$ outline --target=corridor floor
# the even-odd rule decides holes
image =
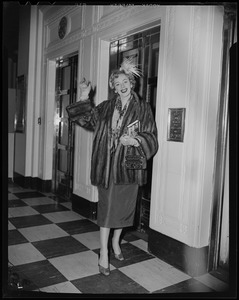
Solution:
[[[125,260],[121,262],[116,260],[111,254],[110,261],[111,276],[106,277],[99,273],[98,265],[99,241],[99,229],[95,222],[86,218],[71,210],[71,203],[63,200],[51,193],[42,193],[35,190],[24,189],[13,183],[8,183],[8,265],[11,273],[17,274],[25,284],[22,289],[29,291],[37,291],[47,293],[92,294],[142,294],[191,293],[203,294],[210,293],[219,295],[227,289],[227,284],[210,274],[192,278],[186,274],[154,256],[147,251],[147,242],[130,231],[124,233],[121,247]]]

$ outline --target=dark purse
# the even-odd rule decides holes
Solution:
[[[126,169],[131,169],[135,170],[146,169],[147,165],[147,160],[141,145],[137,147],[131,146],[127,146],[127,149],[125,157],[125,165]]]

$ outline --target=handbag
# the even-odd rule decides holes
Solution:
[[[146,169],[147,165],[147,160],[141,145],[137,147],[131,146],[127,146],[127,149],[125,157],[125,165],[126,169],[131,169],[135,170]]]

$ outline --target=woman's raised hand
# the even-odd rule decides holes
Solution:
[[[91,89],[91,83],[84,78],[83,79],[79,84],[79,93],[80,95],[79,100],[87,100],[89,97],[89,93]]]

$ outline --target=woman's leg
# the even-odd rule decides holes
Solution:
[[[114,234],[112,240],[112,246],[115,254],[119,255],[121,252],[121,250],[119,244],[120,236],[122,231],[122,227],[121,229],[116,229],[114,230]]]
[[[108,243],[110,228],[100,227],[100,255],[99,264],[105,268],[108,268],[109,263],[108,254]]]

